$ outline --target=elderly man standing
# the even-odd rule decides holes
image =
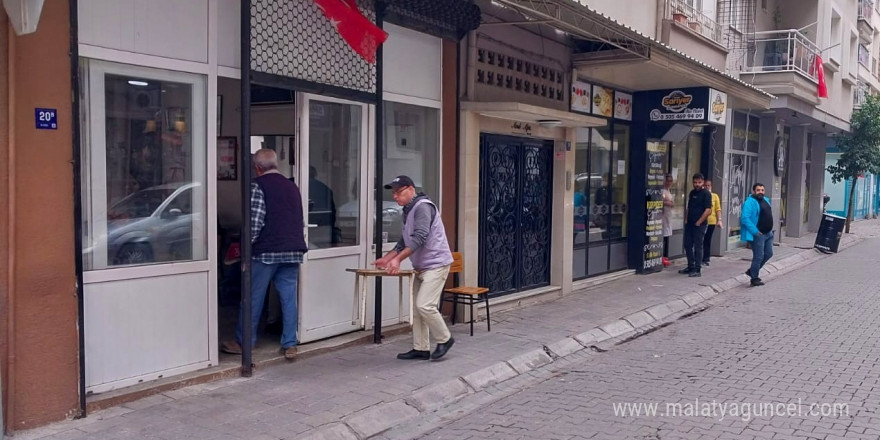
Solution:
[[[402,238],[393,250],[375,262],[377,268],[384,269],[391,274],[398,273],[402,261],[409,257],[416,273],[413,289],[413,331],[414,349],[397,355],[397,359],[412,360],[440,359],[455,343],[437,307],[453,260],[448,243],[444,227],[436,206],[426,195],[416,193],[413,181],[407,176],[398,176],[384,187],[392,190],[395,201],[403,207],[404,221]],[[434,352],[430,353],[430,336],[439,342]]]
[[[281,341],[281,351],[288,360],[296,357],[298,315],[297,304],[297,287],[300,265],[308,249],[304,239],[304,220],[301,194],[298,186],[279,172],[276,153],[269,149],[260,149],[252,156],[257,177],[251,185],[252,277],[251,285],[252,303],[252,326],[253,344],[256,345],[257,329],[270,281],[274,282],[281,301],[283,325]],[[233,354],[241,354],[242,328],[242,317],[241,312],[236,330],[236,341],[226,341],[221,346],[222,351]]]

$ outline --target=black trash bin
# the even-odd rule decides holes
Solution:
[[[840,239],[844,230],[846,219],[842,217],[824,213],[816,238],[814,247],[823,252],[830,252],[837,253],[839,247]]]

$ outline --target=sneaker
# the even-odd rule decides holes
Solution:
[[[231,340],[229,341],[225,341],[221,343],[220,347],[220,351],[226,353],[236,355],[242,355],[242,349],[240,345],[237,341]]]
[[[755,278],[751,280],[750,285],[753,287],[763,286],[766,284],[759,278]]]
[[[688,276],[691,277],[701,277],[701,271],[699,270],[695,270],[691,272],[690,272]]]
[[[426,350],[422,351],[413,349],[405,353],[401,353],[397,355],[397,359],[406,360],[429,360],[431,356],[430,351]]]
[[[690,274],[693,270],[692,268],[688,267],[678,271],[679,274]]]
[[[431,357],[433,359],[439,359],[443,357],[453,345],[455,341],[451,336],[448,341],[444,343],[438,343],[436,348]]]
[[[292,346],[285,349],[283,347],[281,350],[286,360],[292,360],[296,358],[297,354],[297,348],[296,346]]]

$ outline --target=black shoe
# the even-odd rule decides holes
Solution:
[[[745,275],[749,276],[751,279],[751,271],[752,270],[748,269],[745,271]]]
[[[754,278],[753,280],[752,278],[750,285],[753,287],[763,286],[766,284],[759,278]]]
[[[696,270],[694,271],[693,271],[687,276],[692,277],[701,277],[701,272],[700,270]]]
[[[687,267],[678,271],[679,274],[689,274],[694,270],[690,267]]]
[[[413,349],[405,353],[401,353],[397,355],[397,359],[406,360],[429,360],[431,355],[429,350],[424,351],[418,350]]]
[[[444,343],[438,343],[438,344],[435,350],[431,355],[431,359],[439,359],[443,357],[453,345],[455,341],[451,336],[448,341]]]
[[[706,267],[710,266],[710,262],[709,261],[705,261],[701,264],[703,264],[703,266],[708,266]]]

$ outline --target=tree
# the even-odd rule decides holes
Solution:
[[[850,233],[850,227],[853,217],[855,195],[857,179],[865,173],[880,174],[880,96],[872,95],[866,95],[866,99],[861,108],[854,110],[851,119],[851,131],[837,137],[837,146],[842,153],[835,165],[828,166],[827,170],[831,175],[833,182],[848,181],[852,182],[847,205],[846,233]]]

